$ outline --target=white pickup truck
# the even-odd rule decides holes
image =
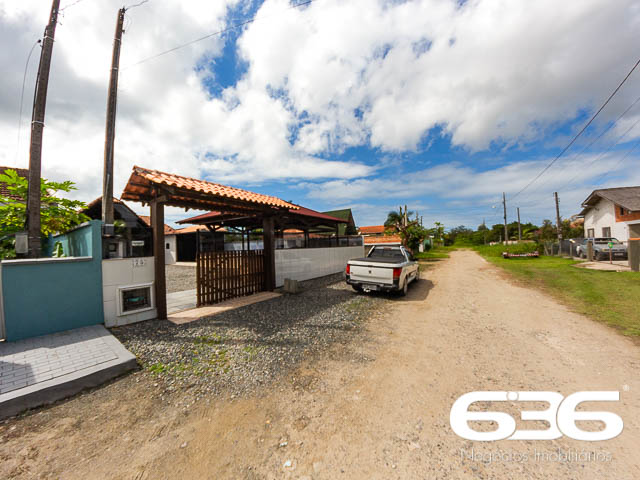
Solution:
[[[409,284],[419,278],[419,265],[413,258],[410,252],[403,247],[388,247],[374,246],[367,256],[359,259],[349,260],[346,267],[346,282],[359,292],[380,291],[396,291],[403,295],[407,294]]]

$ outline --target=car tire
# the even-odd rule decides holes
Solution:
[[[358,285],[352,285],[353,290],[354,290],[358,293],[362,293],[363,291],[362,287]]]
[[[403,287],[400,291],[400,296],[406,296],[408,292],[408,282],[406,278]]]
[[[587,257],[585,253],[581,251],[579,256],[581,257],[579,258],[586,259]]]

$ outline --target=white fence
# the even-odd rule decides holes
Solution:
[[[280,249],[275,251],[276,279],[276,287],[284,286],[284,278],[302,281],[337,273],[344,271],[348,260],[364,256],[364,246],[320,248]]]

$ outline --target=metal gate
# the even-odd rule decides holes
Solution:
[[[222,301],[263,291],[265,282],[264,267],[264,255],[263,250],[235,251],[205,251],[201,248],[197,254],[196,265],[197,287],[197,306],[214,304]]]

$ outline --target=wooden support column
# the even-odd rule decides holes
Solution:
[[[150,205],[151,209],[151,220],[153,232],[154,265],[155,269],[155,299],[158,319],[167,319],[166,283],[164,237],[164,203],[153,200]]]
[[[274,217],[263,217],[263,232],[264,254],[265,291],[272,291],[276,288],[275,273],[275,242],[274,221]]]
[[[309,248],[309,233],[308,229],[305,229],[304,232],[304,248]]]

